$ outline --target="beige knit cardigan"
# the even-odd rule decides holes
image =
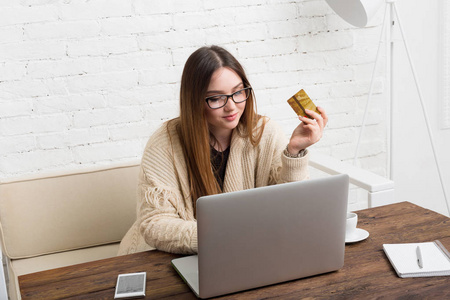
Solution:
[[[149,139],[142,158],[139,180],[137,206],[137,220],[127,233],[120,244],[119,255],[127,254],[155,248],[168,252],[184,254],[197,253],[197,223],[194,217],[193,203],[190,193],[187,170],[182,148],[175,127],[175,122],[165,122]],[[232,135],[230,152],[224,182],[224,192],[231,192],[280,183],[303,180],[308,177],[308,154],[301,158],[288,158],[282,153],[288,143],[284,131],[273,121],[266,118],[267,122],[259,146],[253,147],[248,139],[241,137],[235,129]]]

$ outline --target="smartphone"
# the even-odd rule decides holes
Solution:
[[[315,105],[303,89],[302,89],[290,98],[287,101],[292,108],[296,113],[298,115],[299,115],[313,119],[311,116],[307,115],[305,109],[309,109],[316,112],[320,115],[320,113]]]
[[[115,291],[115,295],[114,299],[131,298],[136,298],[145,297],[146,281],[146,272],[141,272],[139,273],[118,274],[118,277]]]

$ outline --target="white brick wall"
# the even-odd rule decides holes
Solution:
[[[183,66],[188,56],[200,46],[214,44],[224,46],[242,62],[247,71],[257,96],[259,112],[278,120],[289,134],[298,121],[285,100],[303,87],[317,104],[325,107],[331,119],[323,140],[314,149],[347,160],[352,159],[365,105],[380,27],[352,28],[333,13],[324,0],[251,0],[247,1],[187,0],[148,1],[144,0],[96,0],[88,1],[54,0],[0,1],[0,178],[53,169],[60,169],[132,159],[140,156],[149,135],[164,121],[178,114],[178,88]],[[375,88],[376,95],[372,104],[365,136],[361,149],[361,165],[384,175],[385,147],[385,111],[380,95],[385,90],[380,75]]]

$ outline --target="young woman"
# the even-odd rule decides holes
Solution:
[[[188,59],[185,65],[181,81],[180,100],[180,116],[163,124],[150,138],[143,154],[139,182],[138,215],[137,220],[121,242],[119,254],[126,254],[154,248],[167,252],[189,254],[197,252],[197,232],[195,210],[196,199],[201,196],[247,189],[286,182],[303,180],[307,178],[308,152],[306,148],[320,140],[328,119],[324,110],[319,107],[320,114],[306,110],[314,119],[299,117],[300,123],[294,130],[288,143],[281,128],[268,118],[257,115],[253,90],[241,65],[228,51],[217,46],[199,48]]]

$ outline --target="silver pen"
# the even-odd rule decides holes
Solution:
[[[423,268],[423,260],[421,250],[419,246],[417,246],[416,251],[417,258],[417,262],[420,268]]]

